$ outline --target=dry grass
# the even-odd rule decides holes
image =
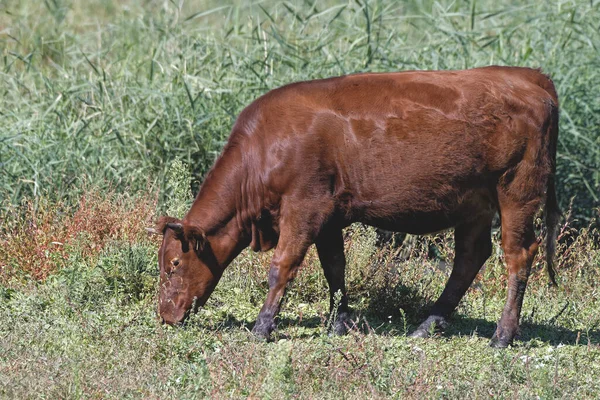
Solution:
[[[113,193],[101,193],[98,189],[84,192],[76,206],[66,206],[62,203],[52,203],[42,198],[35,203],[27,200],[21,207],[13,207],[4,213],[0,227],[0,281],[7,282],[12,278],[26,276],[36,280],[44,280],[50,274],[64,267],[70,253],[77,252],[90,260],[104,250],[111,241],[122,241],[134,243],[146,240],[145,227],[152,226],[156,208],[156,197],[138,195],[133,198]]]

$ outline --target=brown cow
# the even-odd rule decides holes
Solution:
[[[556,226],[560,214],[555,196],[555,159],[558,130],[558,100],[552,81],[537,70],[511,67],[488,67],[461,71],[413,71],[396,73],[360,74],[291,84],[268,92],[241,112],[221,156],[208,174],[193,205],[183,220],[162,216],[157,229],[164,237],[159,253],[160,275],[159,311],[164,323],[177,324],[206,302],[229,263],[248,245],[255,251],[275,250],[268,277],[269,293],[252,332],[267,339],[273,330],[287,284],[293,279],[310,245],[315,244],[330,290],[332,308],[334,293],[342,292],[334,333],[344,333],[349,315],[344,277],[345,264],[342,229],[355,221],[386,229],[421,235],[455,227],[456,252],[453,270],[443,292],[426,319],[412,335],[426,338],[430,329],[446,327],[446,321],[491,253],[491,226],[494,215],[500,213],[503,247],[508,270],[508,298],[491,345],[505,348],[516,335],[522,303],[533,259],[538,247],[533,225],[534,216],[545,200],[548,272],[554,283],[553,261]]]

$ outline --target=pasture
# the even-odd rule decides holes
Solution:
[[[7,398],[200,398],[204,397],[313,398],[463,398],[467,397],[538,398],[600,396],[600,296],[598,289],[600,254],[598,223],[600,200],[600,1],[527,2],[392,0],[317,1],[117,0],[68,1],[5,0],[0,7],[0,396]],[[156,312],[158,240],[144,232],[163,213],[181,217],[186,212],[205,174],[222,148],[238,113],[251,101],[268,90],[290,82],[358,72],[421,69],[460,69],[491,64],[541,67],[555,82],[561,104],[557,189],[563,213],[557,255],[558,288],[549,287],[541,255],[536,259],[523,307],[522,332],[513,347],[500,351],[487,347],[506,298],[506,276],[496,223],[493,254],[458,308],[447,331],[428,340],[408,338],[442,290],[450,272],[453,250],[452,232],[380,245],[373,229],[357,225],[346,229],[347,283],[355,326],[346,337],[330,337],[327,287],[316,253],[312,248],[286,298],[273,343],[255,340],[250,331],[267,292],[267,273],[271,255],[244,251],[231,265],[207,304],[181,330],[159,324]]]

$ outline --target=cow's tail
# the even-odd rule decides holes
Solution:
[[[548,274],[552,285],[557,286],[555,275],[554,261],[556,249],[557,233],[558,224],[561,214],[556,198],[554,176],[549,178],[547,189],[547,195],[545,207],[545,221],[547,229],[546,246],[546,261]]]
[[[554,101],[551,105],[551,121],[548,131],[548,154],[551,171],[548,178],[546,191],[545,214],[545,222],[547,231],[546,244],[546,262],[549,279],[554,286],[557,286],[555,275],[554,263],[556,247],[558,223],[562,215],[557,200],[555,186],[556,162],[556,156],[559,126],[559,117],[558,100],[554,85],[548,77],[544,76],[545,79],[541,85],[552,97]]]

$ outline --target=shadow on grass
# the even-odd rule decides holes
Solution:
[[[307,328],[306,332],[292,335],[295,338],[313,337],[320,335],[312,330],[319,328],[324,328],[325,324],[322,318],[317,316],[305,317],[286,317],[277,318],[277,329],[274,333],[275,337],[281,338],[285,338],[289,336],[283,332],[289,328],[298,327]],[[243,330],[252,331],[256,321],[249,322],[245,320],[238,319],[235,315],[229,313],[218,321],[202,321],[198,320],[186,322],[183,327],[197,326],[206,329],[218,331]]]
[[[433,305],[433,300],[420,295],[418,290],[398,282],[397,284],[379,289],[371,294],[371,300],[366,308],[361,312],[364,316],[360,318],[374,328],[375,333],[395,335],[406,330],[409,334],[427,317],[429,311]],[[595,329],[584,331],[573,330],[554,324],[542,324],[523,321],[517,340],[527,342],[536,339],[553,346],[561,344],[579,345],[600,344],[600,331]],[[449,320],[450,324],[443,334],[444,337],[469,336],[475,334],[490,339],[496,330],[496,321],[479,318],[474,318],[454,313]],[[404,313],[399,313],[401,308]]]
[[[535,339],[554,347],[560,344],[576,345],[600,344],[600,330],[583,331],[571,330],[561,326],[540,324],[526,322],[521,324],[521,333],[516,339],[525,343]],[[314,316],[306,318],[285,317],[278,319],[277,329],[274,333],[274,339],[287,338],[300,339],[320,336],[325,332],[326,322],[321,317]],[[496,323],[485,319],[468,317],[463,315],[453,315],[450,320],[450,324],[443,334],[447,338],[476,335],[490,340],[496,328]],[[354,313],[352,319],[355,324],[352,329],[367,334],[373,334],[396,336],[403,336],[405,331],[404,321],[390,323],[373,314],[364,314],[359,311]],[[254,323],[238,319],[230,314],[217,323],[204,324],[200,323],[204,328],[216,330],[252,330]],[[406,330],[409,334],[417,327],[420,320],[407,319]],[[302,331],[291,333],[285,332],[290,328],[306,328]],[[426,315],[427,307],[418,314]]]
[[[400,284],[379,288],[369,293],[370,300],[364,308],[353,310],[352,319],[354,325],[350,329],[367,334],[375,334],[395,336],[403,336],[405,332],[409,334],[427,317],[433,301],[420,295],[417,289]],[[600,330],[579,331],[552,324],[542,324],[523,321],[521,325],[521,332],[516,339],[525,342],[536,340],[555,346],[561,344],[575,345],[600,344]],[[320,336],[326,331],[329,316],[292,317],[288,315],[277,319],[277,328],[273,338],[292,338],[299,339]],[[453,314],[449,320],[450,324],[442,335],[449,338],[474,335],[490,339],[495,331],[497,322],[481,318],[473,318],[459,314]],[[216,330],[252,330],[254,323],[239,319],[229,313],[218,322],[200,323],[204,328]],[[291,328],[306,328],[290,333],[286,332]]]
[[[547,344],[555,346],[561,344],[578,345],[596,344],[600,343],[600,331],[596,330],[584,331],[571,330],[557,325],[543,324],[523,322],[520,327],[521,333],[517,336],[517,340],[527,342],[536,339]],[[450,321],[450,325],[444,333],[444,336],[451,337],[462,335],[471,335],[475,333],[480,336],[484,337],[491,338],[496,328],[496,323],[484,319],[476,318],[472,318],[460,315],[454,315]]]

